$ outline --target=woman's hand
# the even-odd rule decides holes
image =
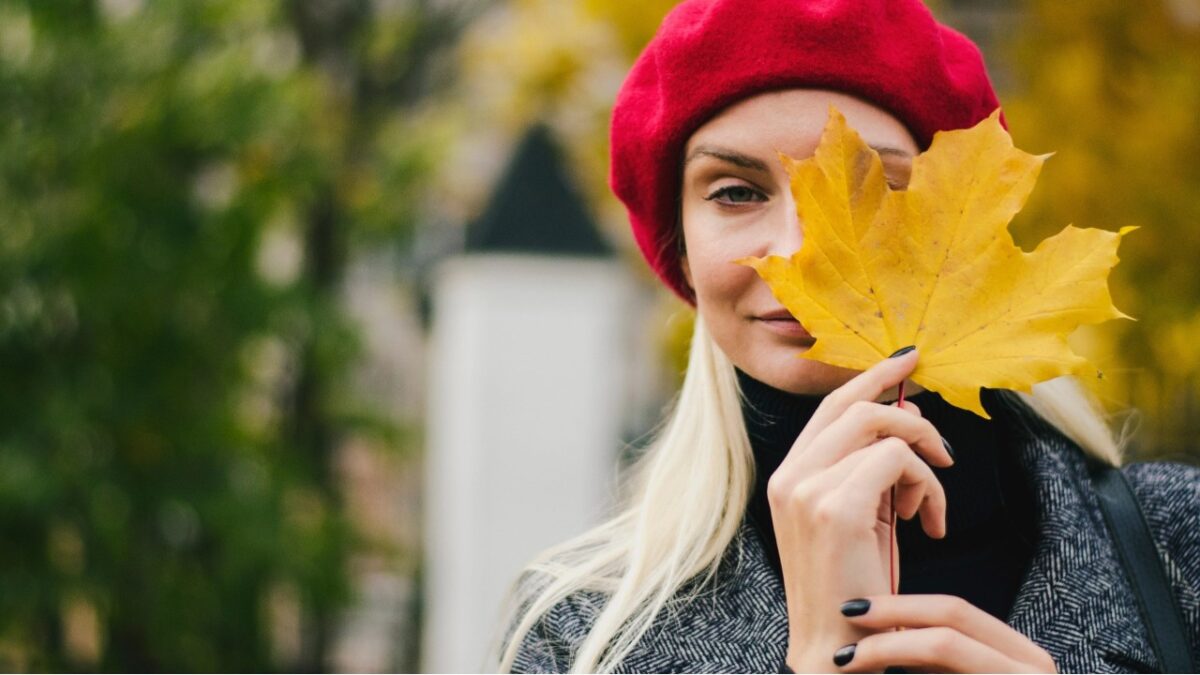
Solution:
[[[889,560],[895,545],[891,525],[891,489],[895,485],[896,515],[909,520],[919,512],[923,528],[931,537],[945,537],[945,493],[926,462],[945,467],[954,462],[940,435],[910,402],[903,409],[874,402],[886,391],[900,383],[916,367],[917,355],[913,350],[880,362],[827,395],[770,479],[767,490],[782,567],[788,607],[790,640],[787,663],[797,672],[808,670],[826,672],[835,667],[831,657],[837,648],[860,641],[873,631],[847,621],[838,608],[848,598],[888,595],[895,580],[889,578]]]
[[[944,672],[1057,672],[1054,662],[1045,651],[1001,621],[958,598],[946,595],[890,595],[895,579],[889,577],[889,557],[896,551],[891,522],[891,490],[894,485],[896,515],[907,520],[919,514],[924,532],[935,538],[945,537],[945,493],[928,465],[949,466],[954,460],[940,435],[910,402],[901,409],[874,401],[901,381],[916,367],[917,355],[911,351],[880,362],[826,396],[780,466],[768,481],[768,494],[780,555],[788,604],[790,641],[787,662],[795,672],[880,672],[890,665]],[[868,610],[855,615],[856,604],[861,611],[865,599]]]
[[[955,595],[883,595],[851,600],[841,606],[847,622],[859,628],[879,631],[837,650],[832,657],[840,672],[879,672],[889,666],[902,666],[909,672],[976,673],[982,672],[1005,673],[1057,673],[1056,664],[1046,651],[1002,621]],[[907,627],[901,631],[892,631],[896,627]]]

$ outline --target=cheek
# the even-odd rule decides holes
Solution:
[[[731,262],[740,256],[736,254],[730,255],[726,250],[708,252],[698,255],[689,252],[695,289],[699,301],[708,304],[731,304],[750,290],[758,279],[757,273],[749,267]]]
[[[761,245],[751,237],[753,228],[742,226],[740,235],[728,223],[716,222],[689,214],[685,212],[685,231],[688,262],[698,302],[709,306],[733,303],[754,288],[759,279],[757,274],[752,268],[732,262],[741,257],[762,255]]]
[[[744,252],[733,242],[699,238],[695,241],[688,239],[688,261],[698,301],[705,304],[727,304],[733,302],[750,290],[758,279],[757,273],[751,268],[732,261],[753,253],[749,251]]]

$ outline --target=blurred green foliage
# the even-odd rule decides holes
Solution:
[[[223,0],[0,1],[0,525],[0,669],[203,670],[326,669],[334,612],[348,599],[347,560],[367,545],[348,523],[331,462],[339,440],[362,433],[395,447],[400,429],[354,393],[348,375],[357,353],[356,331],[337,302],[343,270],[354,250],[405,247],[413,219],[413,194],[434,158],[430,140],[413,133],[406,112],[428,89],[427,65],[456,29],[459,18],[418,2]],[[295,605],[300,648],[279,653],[280,613]]]

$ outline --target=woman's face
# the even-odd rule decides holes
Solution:
[[[798,159],[813,155],[832,104],[846,116],[848,122],[881,156],[887,180],[894,190],[907,185],[912,160],[919,148],[902,123],[878,107],[848,95],[822,90],[796,89],[760,94],[735,104],[696,130],[685,147],[681,212],[686,253],[682,258],[683,272],[696,297],[697,309],[717,344],[740,370],[767,384],[793,393],[826,394],[856,375],[856,371],[796,357],[815,341],[787,312],[752,268],[731,262],[745,256],[790,255],[800,248],[804,232],[789,187],[789,178],[778,158],[779,151]]]

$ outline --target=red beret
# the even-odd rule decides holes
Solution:
[[[611,123],[610,186],[627,208],[638,245],[657,275],[685,301],[695,304],[681,272],[674,232],[678,211],[682,153],[690,134],[728,105],[763,91],[796,87],[832,89],[859,97],[884,109],[904,123],[922,150],[928,147],[936,131],[971,127],[999,107],[978,48],[965,36],[937,22],[920,0],[686,0],[673,9],[637,60],[617,96]]]

